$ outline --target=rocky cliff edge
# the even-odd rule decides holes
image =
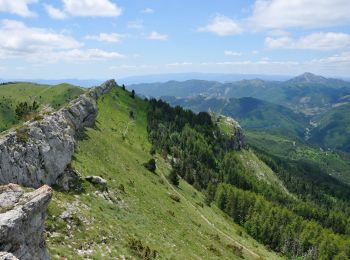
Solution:
[[[70,162],[74,153],[75,135],[86,127],[94,126],[98,110],[96,104],[98,97],[107,92],[117,85],[114,80],[109,80],[98,87],[91,89],[86,93],[73,100],[65,107],[49,115],[38,121],[34,121],[28,122],[19,128],[11,131],[0,139],[0,184],[16,183],[25,186],[37,188],[44,184],[51,185],[55,183],[59,175],[63,173],[65,169]]]

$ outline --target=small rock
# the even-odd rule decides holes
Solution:
[[[97,184],[103,186],[103,187],[107,187],[107,181],[101,177],[99,176],[88,176],[84,178],[86,179],[86,180],[93,184]]]
[[[67,168],[57,179],[55,183],[65,191],[67,191],[78,188],[77,185],[76,185],[80,178],[80,175],[75,170]]]

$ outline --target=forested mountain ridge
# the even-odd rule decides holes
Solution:
[[[312,130],[311,135],[310,141],[314,142],[319,143],[324,147],[329,147],[333,149],[339,149],[344,151],[350,153],[350,104],[340,106],[336,107],[330,110],[324,114],[317,117],[313,120],[316,127]]]

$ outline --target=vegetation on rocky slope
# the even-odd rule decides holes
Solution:
[[[6,130],[19,123],[21,119],[25,120],[29,118],[23,118],[16,116],[16,108],[20,108],[19,103],[31,105],[35,102],[37,104],[43,106],[51,106],[51,108],[56,109],[63,106],[79,95],[83,93],[83,89],[67,84],[60,84],[55,86],[35,84],[35,83],[16,82],[12,83],[4,83],[0,85],[0,131]]]
[[[71,259],[89,258],[93,259],[120,258],[124,256],[128,259],[132,258],[149,259],[156,255],[161,259],[238,259],[242,257],[246,259],[255,259],[260,256],[267,259],[279,258],[276,254],[267,250],[253,239],[239,226],[235,224],[215,206],[209,207],[205,204],[204,194],[180,179],[179,188],[175,188],[168,182],[166,176],[171,172],[171,166],[166,157],[150,154],[151,146],[148,140],[147,127],[147,117],[148,103],[138,98],[132,99],[129,93],[117,87],[98,101],[99,113],[96,126],[87,130],[77,143],[77,151],[71,167],[81,174],[82,180],[77,182],[75,190],[66,193],[58,188],[54,191],[53,200],[49,207],[49,218],[47,222],[47,238],[49,250],[53,259],[64,257]],[[96,174],[107,180],[108,192],[88,182],[82,178]],[[155,158],[157,169],[154,173],[143,167],[151,158]]]

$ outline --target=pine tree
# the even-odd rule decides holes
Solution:
[[[179,178],[175,170],[172,170],[170,173],[169,177],[168,177],[170,182],[175,186],[177,186],[178,188],[179,182]]]

